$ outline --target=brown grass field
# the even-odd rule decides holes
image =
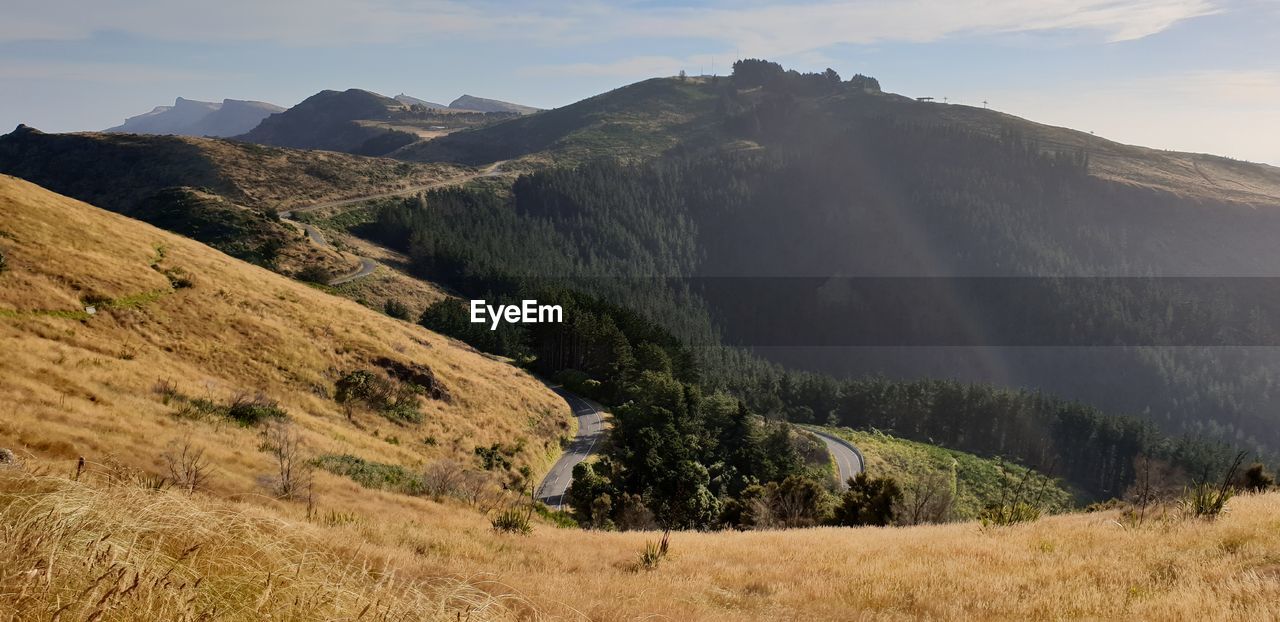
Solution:
[[[158,381],[171,381],[184,394],[224,399],[239,391],[260,391],[281,402],[314,453],[347,453],[412,469],[439,459],[467,460],[474,446],[525,437],[527,448],[517,459],[539,472],[554,454],[557,437],[569,433],[566,405],[528,375],[447,339],[212,251],[206,247],[11,178],[0,177],[0,246],[9,268],[0,275],[0,446],[14,450],[22,465],[0,465],[0,620],[846,620],[971,619],[1270,620],[1280,618],[1280,493],[1236,497],[1217,521],[1183,518],[1174,508],[1138,526],[1112,511],[1054,516],[1012,527],[985,528],[975,523],[915,527],[672,534],[670,556],[652,571],[638,568],[638,554],[656,533],[607,533],[558,528],[538,520],[530,536],[494,533],[487,516],[465,503],[363,488],[345,478],[317,471],[312,501],[277,499],[262,482],[273,467],[257,430],[228,423],[182,419],[153,389]],[[423,400],[423,424],[395,424],[369,412],[349,419],[329,396],[339,373],[383,356],[429,366],[454,396],[453,404]],[[186,438],[205,448],[215,470],[207,490],[191,493],[155,485],[169,442]],[[194,285],[174,290],[165,271],[188,274]],[[88,299],[100,308],[92,317],[82,311]],[[80,455],[87,467],[75,477]]]

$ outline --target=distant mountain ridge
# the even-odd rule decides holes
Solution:
[[[284,111],[283,107],[260,101],[225,99],[221,102],[207,102],[177,97],[173,106],[158,106],[149,112],[127,118],[123,124],[104,130],[113,133],[155,134],[226,137],[241,134],[254,128],[264,119],[273,114]]]
[[[537,108],[493,99],[482,98],[464,94],[450,103],[449,109],[465,110],[481,112],[512,112],[525,115],[541,111]]]
[[[402,93],[395,96],[393,99],[409,106],[419,105],[429,109],[438,109],[442,110],[450,108],[446,105],[414,97]]]
[[[515,118],[522,114],[514,109],[533,109],[515,104],[475,98],[464,100],[493,110],[483,111],[461,108],[453,104],[447,106],[401,93],[392,98],[371,91],[352,88],[344,91],[324,90],[281,113],[266,118],[256,127],[234,137],[239,140],[273,146],[333,151],[369,156],[390,156],[407,146],[426,141],[459,129],[475,127]]]

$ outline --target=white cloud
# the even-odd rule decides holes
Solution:
[[[537,4],[450,0],[175,0],[143,3],[136,0],[10,0],[0,25],[0,40],[61,39],[85,38],[96,32],[119,31],[155,38],[189,41],[267,40],[296,46],[410,41],[427,37],[461,37],[552,45],[639,39],[692,38],[740,49],[744,55],[775,56],[804,53],[835,44],[892,41],[926,42],[961,34],[1023,32],[1070,28],[1094,31],[1109,41],[1131,40],[1157,33],[1180,21],[1216,12],[1218,0],[891,0],[816,0],[806,3],[719,3],[691,8],[643,6],[561,0]]]

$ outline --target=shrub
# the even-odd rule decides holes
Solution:
[[[809,478],[798,476],[790,476],[772,488],[771,503],[774,515],[786,528],[816,526],[826,513],[829,506],[827,493],[819,483]]]
[[[1025,501],[1017,501],[1005,503],[992,503],[979,514],[979,518],[983,526],[1008,526],[1020,523],[1038,520],[1041,515],[1041,509]]]
[[[639,568],[646,570],[655,570],[667,556],[669,552],[669,544],[670,530],[665,530],[660,541],[647,541],[644,549],[639,556]]]
[[[499,512],[491,521],[492,528],[497,532],[506,533],[513,533],[521,535],[528,535],[533,531],[530,521],[532,510],[513,507]]]
[[[350,406],[355,403],[360,403],[384,417],[396,423],[420,423],[424,419],[417,405],[417,392],[413,389],[414,385],[396,384],[386,377],[372,371],[364,370],[356,370],[345,375],[336,382],[335,401],[348,407],[348,416],[350,416]]]
[[[315,466],[330,472],[347,477],[367,488],[380,489],[414,495],[422,494],[425,489],[422,477],[414,474],[400,466],[370,461],[351,455],[323,455],[313,461]]]
[[[276,472],[271,479],[274,491],[279,497],[287,499],[295,498],[310,488],[312,463],[306,459],[302,437],[286,420],[276,420],[264,432],[264,440],[261,448],[270,453],[276,464]]]
[[[275,401],[260,393],[251,397],[246,393],[237,394],[228,404],[222,404],[208,398],[194,398],[184,395],[178,391],[176,384],[169,380],[161,380],[151,390],[158,395],[164,404],[177,403],[179,408],[172,414],[176,417],[200,421],[215,417],[230,419],[246,427],[252,427],[267,421],[282,420],[288,416],[286,411]]]
[[[327,285],[334,278],[332,273],[323,267],[316,265],[310,265],[300,270],[295,274],[295,278],[302,281],[312,283],[323,285]]]
[[[451,460],[441,460],[427,465],[422,474],[423,492],[433,498],[454,497],[473,506],[486,505],[496,499],[496,485],[491,474],[466,468],[461,464]]]
[[[578,528],[579,524],[575,518],[568,512],[563,510],[552,510],[544,504],[539,503],[533,506],[536,513],[545,520],[560,528]]]
[[[1051,482],[1046,478],[1040,481],[1037,489],[1033,490],[1031,482],[1035,472],[1031,469],[1026,469],[1016,484],[1010,487],[1006,481],[999,500],[988,504],[978,515],[983,526],[1006,526],[1038,520],[1043,512],[1043,500]]]
[[[896,509],[902,500],[902,492],[896,481],[889,477],[871,477],[863,472],[848,480],[848,490],[844,492],[834,514],[835,524],[847,526],[861,526],[865,525],[884,526],[893,522]]]
[[[946,522],[950,519],[955,499],[955,474],[953,470],[949,476],[937,473],[925,476],[907,485],[898,508],[895,512],[899,523],[909,525]]]
[[[1193,484],[1185,490],[1180,504],[1184,512],[1190,516],[1196,518],[1214,519],[1221,515],[1226,509],[1226,504],[1235,494],[1235,488],[1232,484],[1243,461],[1246,454],[1240,451],[1225,472],[1221,481],[1215,484],[1208,482],[1207,478]]]
[[[389,316],[398,319],[408,321],[411,317],[411,312],[407,305],[398,300],[388,298],[384,304],[384,312]]]
[[[269,398],[262,394],[257,394],[251,398],[245,394],[240,394],[235,397],[232,402],[226,409],[226,416],[240,424],[249,427],[271,420],[280,420],[285,418],[287,414],[276,401]]]
[[[1220,488],[1214,484],[1204,483],[1198,483],[1190,486],[1185,490],[1180,504],[1184,512],[1195,518],[1215,518],[1224,512],[1227,503],[1235,492],[1233,487]]]
[[[6,270],[8,265],[4,254],[0,251],[0,273],[2,273]]]
[[[176,485],[190,494],[206,487],[212,475],[212,465],[204,458],[204,449],[193,445],[189,438],[185,438],[180,441],[173,441],[163,456],[168,468],[170,478]]]
[[[1275,479],[1274,475],[1268,472],[1262,463],[1255,463],[1243,472],[1241,479],[1241,487],[1245,490],[1253,492],[1261,492],[1271,489],[1275,484]]]
[[[514,445],[505,445],[501,443],[494,443],[488,447],[476,446],[473,453],[480,459],[481,464],[485,470],[509,470],[512,466],[512,458],[523,449],[522,442]]]

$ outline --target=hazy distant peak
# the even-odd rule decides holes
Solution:
[[[401,93],[394,97],[395,100],[410,106],[419,105],[429,109],[448,109],[447,105],[429,101],[406,95],[408,94]]]
[[[531,114],[541,109],[499,100],[476,97],[468,94],[464,94],[450,103],[449,108],[482,112],[513,112],[521,114]]]
[[[127,118],[123,124],[104,130],[108,132],[147,134],[163,134],[224,137],[241,134],[251,129],[268,116],[285,109],[263,102],[226,99],[220,102],[209,102],[176,97],[172,106],[158,106],[146,113]]]

